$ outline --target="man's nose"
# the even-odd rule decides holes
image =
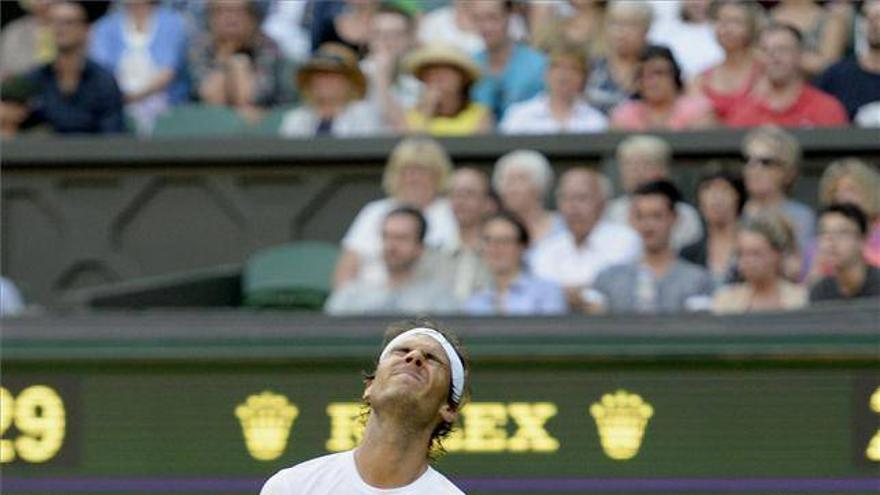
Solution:
[[[405,362],[414,364],[417,366],[422,366],[425,358],[422,352],[418,350],[414,349],[409,352],[406,357]]]

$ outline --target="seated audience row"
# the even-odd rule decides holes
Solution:
[[[800,149],[795,138],[778,128],[759,128],[744,137],[744,182],[736,171],[712,162],[697,183],[696,198],[705,226],[689,244],[675,244],[675,234],[684,211],[692,211],[664,168],[660,174],[650,168],[656,164],[620,161],[623,181],[633,181],[623,197],[612,201],[612,183],[597,170],[585,167],[570,167],[560,178],[554,194],[558,213],[548,209],[546,201],[553,188],[553,172],[547,159],[535,151],[518,150],[499,158],[491,179],[477,168],[453,169],[441,146],[429,138],[406,138],[392,153],[384,180],[392,197],[369,204],[359,215],[346,236],[328,312],[335,315],[368,312],[463,312],[472,314],[659,313],[712,310],[719,313],[796,309],[827,297],[866,297],[876,293],[877,240],[880,236],[880,172],[852,158],[833,163],[822,179],[818,236],[813,236],[815,217],[809,207],[786,198],[786,192],[796,178]],[[618,157],[626,157],[637,144],[663,142],[654,136],[633,136],[619,145]],[[609,216],[607,209],[626,198],[621,219]],[[448,201],[442,198],[449,178]],[[499,195],[493,199],[490,181]]]
[[[404,2],[319,2],[295,9],[273,2],[223,1],[185,9],[185,15],[161,3],[139,0],[118,4],[92,25],[90,38],[76,52],[96,64],[89,70],[114,79],[123,100],[107,102],[113,112],[124,112],[136,132],[149,135],[157,118],[174,106],[191,101],[234,108],[246,122],[259,123],[271,108],[291,104],[299,97],[301,105],[279,130],[283,136],[298,137],[326,134],[340,137],[425,131],[438,136],[498,132],[511,134],[586,133],[606,130],[695,129],[719,126],[740,127],[768,124],[797,127],[877,125],[880,108],[880,0],[865,0],[858,12],[844,6],[822,7],[810,2],[783,2],[767,16],[760,3],[698,0],[682,2],[679,19],[658,17],[659,6],[651,2],[616,0],[603,6],[574,4],[561,11],[500,0],[454,3],[452,27],[462,23],[481,40],[477,51],[459,48],[470,44],[445,37],[418,36],[420,20]],[[53,118],[73,109],[90,121],[99,120],[98,109],[81,100],[53,102],[51,84],[64,73],[63,96],[75,95],[79,85],[56,53],[68,52],[72,26],[65,25],[63,10],[76,10],[80,30],[87,27],[89,11],[79,2],[64,1],[49,6],[35,1],[35,21],[10,30],[48,33],[53,40],[27,52],[52,77],[47,81],[12,57],[3,66],[3,122],[6,136],[39,120],[58,132],[116,132],[119,128]],[[315,16],[310,59],[303,59],[300,48],[277,25],[286,16]],[[854,57],[843,58],[849,23],[860,27],[853,33]],[[544,36],[557,14],[573,22],[572,26]],[[518,24],[523,8],[540,25]],[[350,81],[322,84],[330,74],[342,74]],[[4,55],[16,46],[10,36],[4,36]],[[334,123],[336,119],[363,123],[354,127]],[[338,103],[327,105],[326,92]]]

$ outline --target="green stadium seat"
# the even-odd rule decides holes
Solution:
[[[331,278],[339,252],[338,245],[320,241],[298,241],[261,250],[251,256],[245,264],[242,283],[243,301],[245,306],[260,308],[283,308],[313,310],[320,310],[331,291]]]
[[[194,104],[174,107],[169,111],[158,118],[153,131],[153,136],[161,137],[204,136],[229,135],[239,134],[246,131],[247,126],[246,121],[234,110],[228,107]]]

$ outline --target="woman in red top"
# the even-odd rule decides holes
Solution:
[[[756,40],[764,17],[760,6],[754,3],[742,2],[725,2],[716,4],[712,12],[716,25],[716,35],[718,42],[725,52],[725,58],[720,64],[705,71],[696,77],[692,82],[689,89],[691,94],[701,94],[712,102],[716,114],[723,120],[737,101],[750,91],[760,75],[761,67],[755,53]]]

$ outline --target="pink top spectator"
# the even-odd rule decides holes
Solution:
[[[843,126],[847,125],[848,119],[846,111],[841,103],[835,98],[805,83],[800,95],[788,108],[777,110],[768,105],[766,101],[750,96],[743,97],[734,107],[724,122],[728,125],[734,127],[748,127],[769,124],[774,124],[786,127],[820,127]]]
[[[646,104],[639,100],[630,100],[623,103],[614,109],[611,115],[612,125],[619,129],[633,131],[642,131],[654,128],[661,128],[673,130],[685,130],[697,126],[706,120],[707,115],[711,115],[713,111],[711,102],[702,96],[684,95],[677,98],[670,114],[663,122],[650,122],[648,109]]]

